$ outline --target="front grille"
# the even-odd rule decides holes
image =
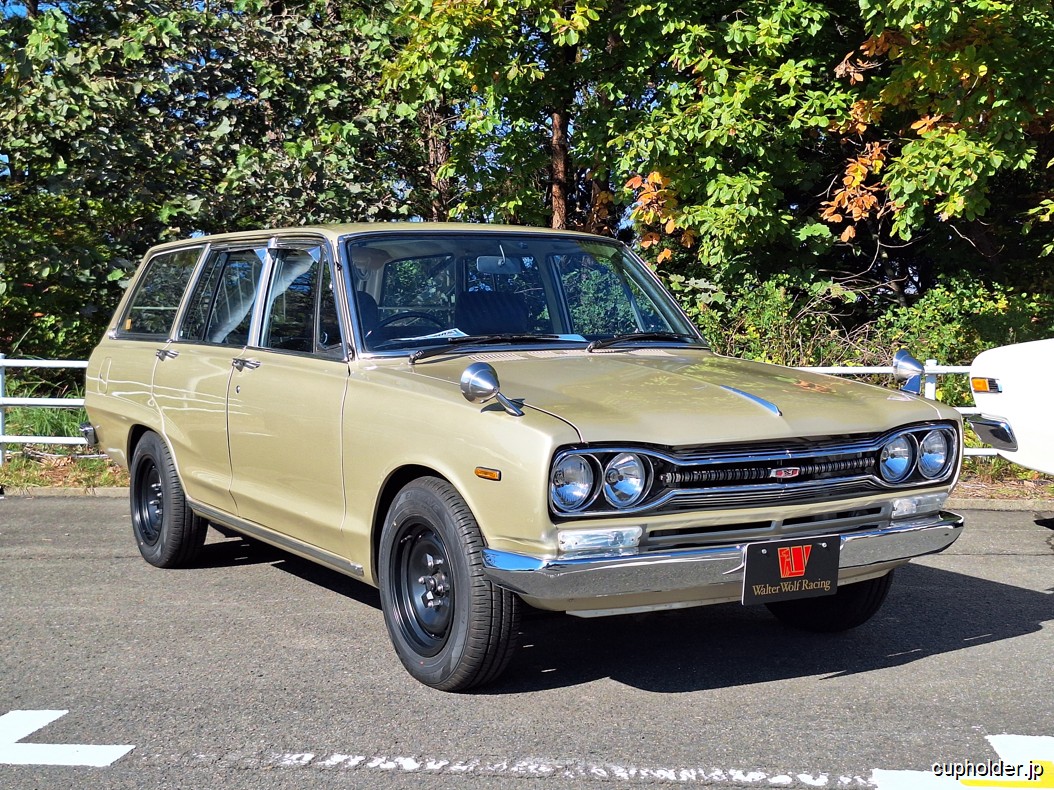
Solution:
[[[605,500],[595,488],[590,502],[574,513],[555,512],[556,519],[649,513],[662,514],[769,507],[776,505],[817,505],[944,484],[956,473],[961,440],[952,442],[951,455],[939,479],[924,478],[912,459],[912,468],[901,482],[889,483],[880,474],[880,458],[883,446],[897,435],[910,435],[917,455],[920,438],[936,428],[947,432],[949,439],[960,439],[953,423],[936,421],[908,425],[882,433],[823,436],[751,443],[672,447],[607,445],[591,445],[565,448],[555,458],[570,454],[584,455],[597,475],[619,453],[633,453],[645,459],[650,488],[638,503],[620,509]]]
[[[712,544],[733,542],[738,543],[794,537],[800,535],[832,535],[879,528],[889,523],[891,509],[889,505],[856,509],[840,510],[800,517],[767,521],[745,521],[715,525],[674,528],[658,528],[647,531],[642,539],[641,550],[645,552],[704,547]]]
[[[815,481],[800,483],[768,484],[764,485],[683,489],[670,491],[654,504],[653,512],[665,513],[704,509],[716,509],[784,504],[798,504],[828,501],[872,494],[884,490],[870,477],[859,477],[851,479]]]

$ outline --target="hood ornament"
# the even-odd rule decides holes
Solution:
[[[475,362],[466,367],[461,376],[460,387],[463,396],[472,403],[485,403],[493,399],[498,401],[508,414],[519,417],[524,416],[524,412],[517,403],[513,402],[500,392],[500,385],[495,369],[490,364],[483,362]]]

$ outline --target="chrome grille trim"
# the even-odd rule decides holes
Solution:
[[[857,531],[882,528],[890,523],[892,508],[889,502],[862,508],[842,510],[805,519],[798,518],[778,519],[763,523],[759,522],[670,529],[659,527],[649,530],[641,541],[641,553],[669,550],[673,548],[694,548],[734,541],[738,543],[794,537],[798,535],[837,535],[853,533]]]
[[[820,504],[833,500],[905,492],[925,486],[944,485],[956,475],[961,454],[961,432],[956,431],[960,444],[945,474],[938,478],[889,483],[879,476],[878,465],[879,451],[895,435],[909,433],[916,435],[938,428],[956,430],[951,421],[933,420],[905,425],[880,433],[857,436],[831,436],[812,439],[793,438],[738,446],[722,445],[673,448],[647,446],[593,445],[564,448],[556,457],[569,452],[599,456],[630,452],[649,457],[655,471],[652,485],[660,491],[634,507],[600,510],[588,505],[576,512],[554,512],[557,519],[622,516],[646,513],[682,513],[686,511],[760,507],[775,504]],[[775,474],[782,468],[794,474]]]

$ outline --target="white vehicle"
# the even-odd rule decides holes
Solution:
[[[980,438],[997,449],[1001,456],[1016,463],[1045,473],[1054,474],[1054,419],[1051,396],[1054,391],[1054,338],[989,349],[977,356],[970,368],[970,380],[975,402],[982,413],[968,418]]]

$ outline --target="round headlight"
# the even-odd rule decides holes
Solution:
[[[647,481],[647,473],[643,460],[634,453],[620,453],[610,460],[604,469],[603,492],[607,501],[616,507],[623,508],[633,505],[644,495]]]
[[[915,444],[909,436],[902,434],[887,442],[881,449],[879,460],[879,467],[882,478],[887,482],[893,483],[903,481],[911,472],[913,467],[915,450]]]
[[[564,511],[574,511],[584,506],[590,499],[594,482],[594,473],[592,465],[586,456],[570,454],[560,459],[554,466],[550,485],[552,501],[557,508]]]
[[[939,430],[935,430],[928,433],[921,441],[919,447],[919,459],[918,464],[920,472],[927,478],[935,478],[944,470],[949,459],[949,442],[946,432]]]

